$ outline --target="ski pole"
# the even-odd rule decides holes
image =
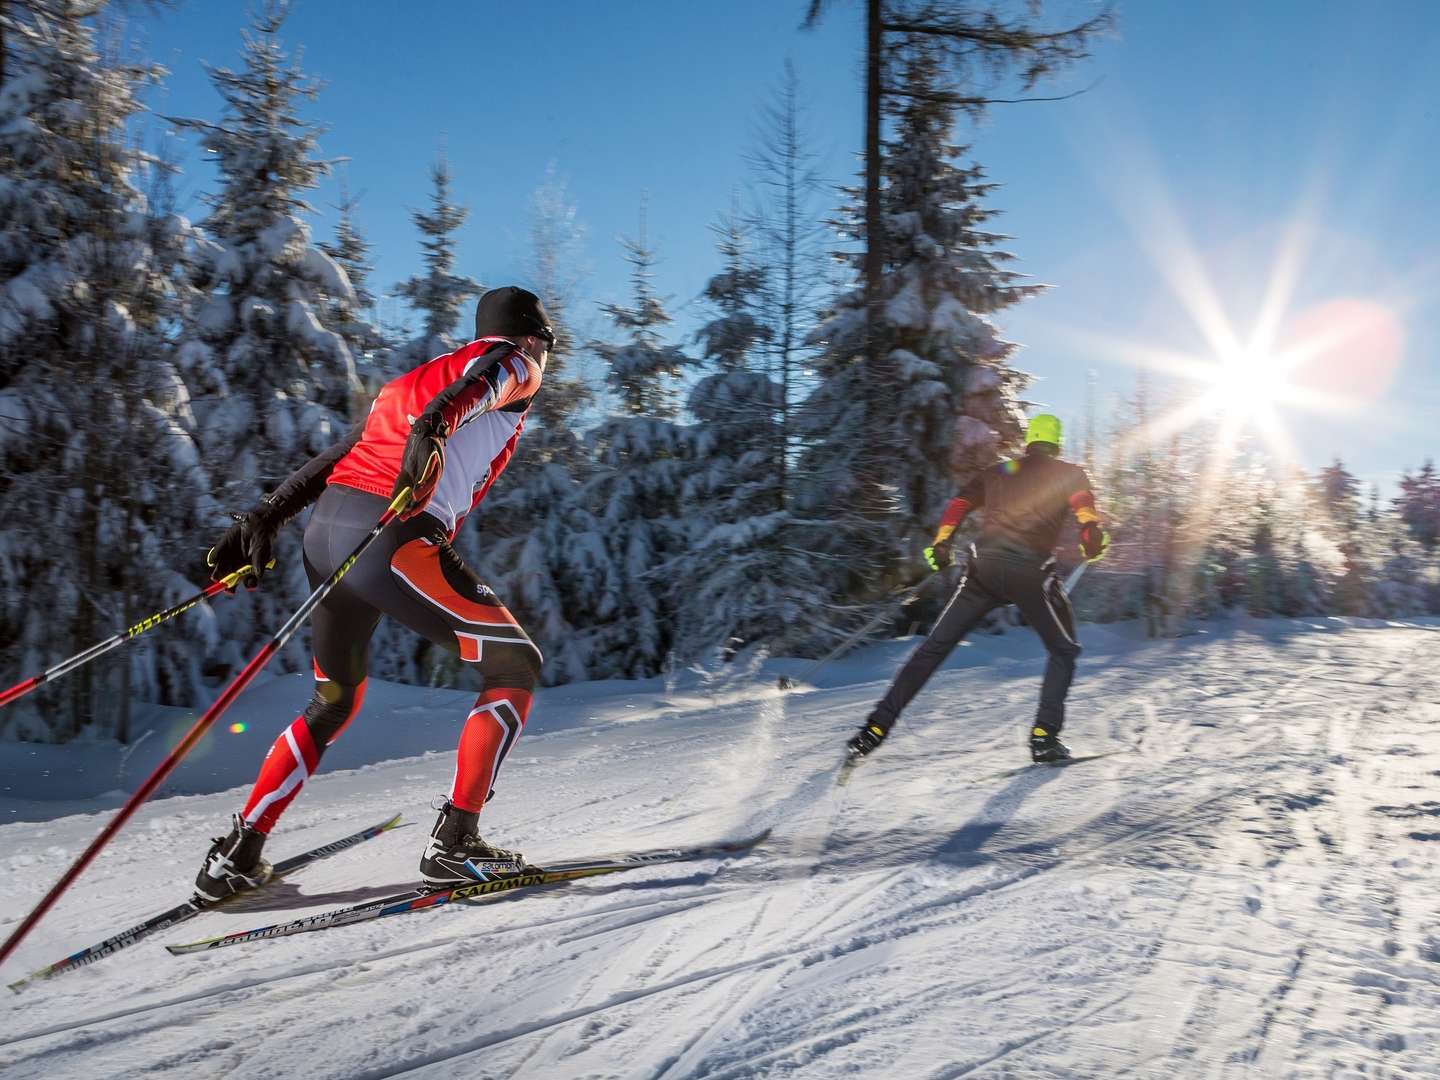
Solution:
[[[0,693],[0,708],[24,696],[39,686],[69,673],[153,628],[189,610],[223,590],[232,588],[245,576],[253,572],[248,565],[211,584],[199,593],[164,611],[151,615],[105,640]]]
[[[119,810],[111,820],[0,947],[0,963],[7,959],[45,914],[196,744],[264,666],[287,641],[408,503],[413,489],[406,487],[397,495],[369,533],[328,578],[314,591],[281,628],[257,653]]]
[[[883,607],[869,621],[839,644],[822,658],[814,663],[799,676],[799,680],[808,680],[824,666],[850,648],[854,643],[862,638],[883,620],[892,614],[887,607]],[[917,592],[924,583],[924,581],[912,585],[899,587],[891,591],[885,599],[893,599],[905,594]],[[793,689],[799,681],[783,674],[778,681],[778,688],[782,690]],[[908,599],[902,603],[910,603]]]

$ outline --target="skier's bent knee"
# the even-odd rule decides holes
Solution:
[[[362,681],[358,686],[348,687],[329,681],[317,684],[311,700],[302,714],[316,747],[321,749],[333,743],[344,729],[359,711],[363,703],[366,683]]]

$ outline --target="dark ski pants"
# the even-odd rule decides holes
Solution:
[[[966,575],[924,642],[911,655],[882,699],[876,706],[868,721],[887,730],[961,640],[994,608],[1013,603],[1044,642],[1048,655],[1035,724],[1049,734],[1057,734],[1063,728],[1065,701],[1081,649],[1076,637],[1073,612],[1055,570],[1054,562],[1007,551],[981,551],[972,556]]]
[[[311,616],[316,691],[306,709],[274,742],[242,814],[247,822],[267,834],[319,763],[320,757],[360,710],[364,697],[370,640],[382,615],[387,615],[479,668],[485,686],[461,731],[451,802],[463,810],[479,811],[490,793],[502,762],[521,734],[543,662],[539,651],[494,593],[455,552],[441,523],[424,513],[389,526]],[[327,488],[316,505],[304,537],[304,563],[313,588],[329,576],[368,533],[390,500],[339,485]]]

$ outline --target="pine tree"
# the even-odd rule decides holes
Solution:
[[[628,333],[628,340],[617,343],[593,342],[590,347],[608,366],[607,383],[618,402],[620,412],[626,416],[674,420],[679,413],[678,382],[681,367],[690,362],[679,347],[662,343],[662,331],[672,321],[665,309],[663,300],[654,294],[652,282],[656,255],[646,240],[645,209],[642,203],[638,238],[621,240],[631,270],[633,305],[604,304],[601,309],[617,329]]]
[[[802,408],[801,423],[808,442],[801,459],[802,507],[811,512],[827,506],[840,515],[816,540],[837,567],[847,566],[848,580],[838,592],[864,595],[863,583],[893,585],[898,558],[910,558],[934,528],[946,501],[978,470],[1019,445],[1023,423],[1016,395],[1029,379],[1008,364],[1016,346],[1003,340],[989,316],[1039,291],[1003,266],[1011,257],[995,247],[1004,238],[985,227],[995,213],[981,204],[994,189],[977,165],[962,169],[953,162],[964,150],[949,143],[954,109],[922,92],[937,79],[935,58],[917,49],[904,74],[909,93],[899,110],[885,163],[884,220],[888,238],[879,320],[868,318],[864,290],[844,293],[812,336],[826,345],[817,365],[821,382]],[[858,204],[852,204],[845,225],[850,236],[860,236],[863,225]],[[866,356],[879,343],[886,361],[878,367]]]
[[[1407,471],[1399,481],[1400,494],[1394,501],[1395,508],[1414,536],[1432,554],[1440,544],[1440,478],[1431,460],[1427,460],[1419,471],[1413,476]]]
[[[751,218],[758,243],[756,261],[766,269],[757,298],[760,319],[771,331],[765,346],[769,356],[771,377],[780,385],[781,407],[778,419],[783,450],[774,459],[782,505],[789,507],[793,500],[790,466],[797,447],[791,410],[804,395],[809,347],[805,340],[814,324],[814,313],[821,305],[825,280],[827,231],[816,208],[818,197],[829,188],[820,178],[803,124],[798,77],[787,59],[781,85],[761,114],[758,145],[749,157],[760,194],[759,205]]]
[[[100,5],[81,6],[61,0],[31,0],[3,9],[5,66],[0,89],[0,336],[0,497],[11,510],[0,527],[0,683],[10,684],[195,591],[204,575],[195,543],[216,513],[190,431],[189,392],[172,363],[167,327],[179,301],[175,269],[189,226],[164,206],[148,204],[139,186],[152,162],[127,143],[126,123],[141,110],[139,92],[160,73],[144,63],[118,63],[100,55],[91,21]],[[189,615],[188,635],[158,633],[27,698],[0,718],[8,733],[23,738],[69,738],[82,731],[127,739],[126,710],[132,697],[191,705],[205,693],[194,642],[213,639],[213,624],[204,610]]]
[[[411,217],[420,232],[424,272],[396,285],[396,294],[407,299],[423,319],[420,335],[397,350],[390,359],[389,377],[394,377],[434,357],[451,351],[461,343],[455,336],[462,312],[485,289],[479,282],[455,272],[457,263],[457,233],[469,214],[469,210],[452,202],[451,188],[452,176],[446,158],[442,155],[430,169],[432,187],[430,212],[416,211]],[[469,341],[472,327],[463,327],[464,340]]]
[[[620,409],[588,434],[594,468],[584,487],[584,502],[599,522],[600,531],[583,554],[590,588],[579,616],[583,648],[592,659],[596,676],[647,677],[659,673],[672,651],[674,628],[673,606],[662,569],[689,543],[689,532],[680,514],[686,437],[674,418],[677,412],[675,382],[682,367],[692,362],[678,347],[664,343],[660,331],[671,319],[650,286],[654,256],[645,239],[643,212],[639,238],[622,242],[632,269],[632,305],[603,304],[602,311],[629,337],[621,342],[594,342],[590,348],[610,364],[607,379]]]
[[[786,454],[784,386],[763,371],[763,351],[774,332],[758,317],[764,306],[767,275],[748,259],[746,234],[734,210],[716,229],[724,269],[709,281],[703,294],[717,316],[698,331],[701,354],[714,370],[694,385],[687,405],[696,422],[685,430],[687,468],[683,496],[685,521],[692,540],[669,573],[677,619],[677,655],[691,661],[717,649],[724,660],[746,646],[763,643],[770,649],[783,648],[798,637],[793,631],[815,599],[810,560],[798,549],[795,524],[781,485],[784,475],[775,465]]]
[[[212,69],[209,76],[225,102],[220,122],[184,120],[219,164],[221,187],[202,226],[208,239],[195,254],[191,277],[206,297],[185,326],[179,358],[198,391],[195,410],[202,459],[222,500],[234,508],[248,507],[311,456],[333,444],[350,426],[349,413],[360,390],[353,360],[342,334],[324,323],[338,303],[352,310],[357,300],[343,271],[313,243],[301,216],[312,211],[303,196],[330,167],[316,157],[318,130],[298,116],[298,103],[317,92],[285,52],[277,34],[285,16],[285,5],[271,2],[255,15],[252,32],[244,36],[242,70]],[[237,664],[310,593],[300,554],[300,529],[292,527],[281,534],[276,567],[261,590],[227,605],[227,646],[219,661]],[[282,657],[283,669],[307,668],[306,643],[297,635]]]
[[[330,296],[327,324],[335,327],[349,348],[365,391],[352,412],[358,419],[383,383],[383,360],[388,347],[387,340],[373,321],[376,298],[368,286],[368,279],[374,268],[370,255],[371,246],[360,231],[354,219],[354,213],[360,197],[349,194],[348,185],[342,183],[338,220],[333,241],[319,243],[319,248],[343,270],[354,292],[354,304],[349,304],[344,296]]]

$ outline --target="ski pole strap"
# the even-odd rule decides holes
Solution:
[[[76,654],[36,675],[0,692],[0,708],[18,699],[41,685],[63,676],[96,659],[117,647],[130,641],[153,628],[188,611],[222,591],[233,588],[244,577],[253,571],[248,565],[222,579],[212,583],[200,592],[163,611],[151,615],[107,639]]]
[[[411,495],[408,487],[399,492],[373,528],[354,550],[307,599],[229,684],[75,861],[0,947],[0,964],[9,957],[34,927],[148,798],[170,774],[292,635],[396,517]]]

